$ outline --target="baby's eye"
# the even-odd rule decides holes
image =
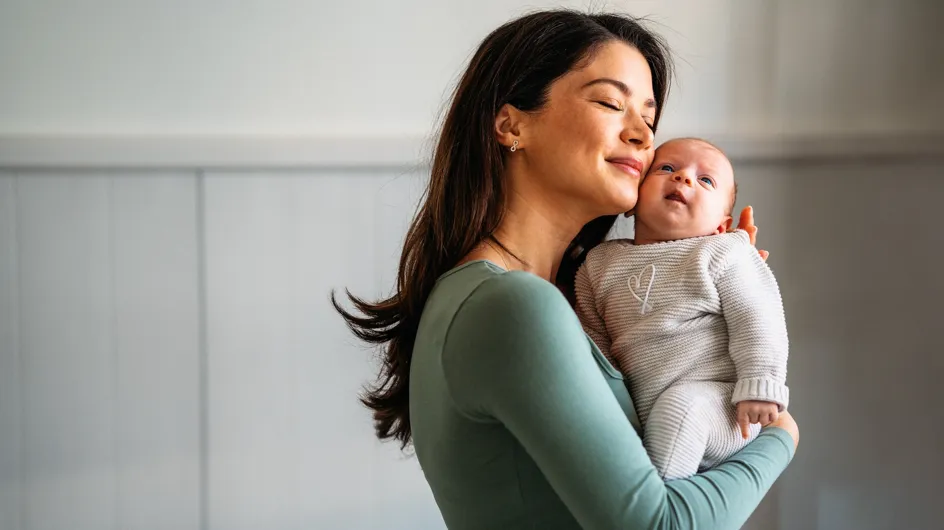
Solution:
[[[658,168],[660,171],[673,172],[674,170],[673,166],[669,164],[664,164]]]
[[[714,185],[713,180],[709,177],[700,177],[700,180],[706,184],[710,186],[714,187]]]

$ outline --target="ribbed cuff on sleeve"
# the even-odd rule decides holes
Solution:
[[[748,400],[765,401],[777,403],[782,411],[788,407],[789,403],[789,388],[785,385],[769,378],[760,377],[756,378],[740,379],[736,384],[732,399],[733,404]]]

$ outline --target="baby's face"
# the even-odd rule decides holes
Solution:
[[[733,168],[727,158],[715,148],[701,141],[684,139],[667,142],[656,151],[654,160],[640,188],[635,215],[637,231],[644,230],[648,238],[660,240],[671,240],[723,233],[730,225],[730,211],[734,190]]]

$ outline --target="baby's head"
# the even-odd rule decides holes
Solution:
[[[691,138],[671,139],[656,150],[653,163],[641,185],[634,216],[635,220],[636,243],[640,244],[689,238],[723,233],[730,229],[732,219],[731,215],[736,197],[736,187],[732,165],[720,149],[703,140]]]

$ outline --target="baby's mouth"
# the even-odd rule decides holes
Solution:
[[[669,194],[665,196],[665,199],[679,202],[683,204],[687,204],[685,197],[680,193],[676,191]]]

